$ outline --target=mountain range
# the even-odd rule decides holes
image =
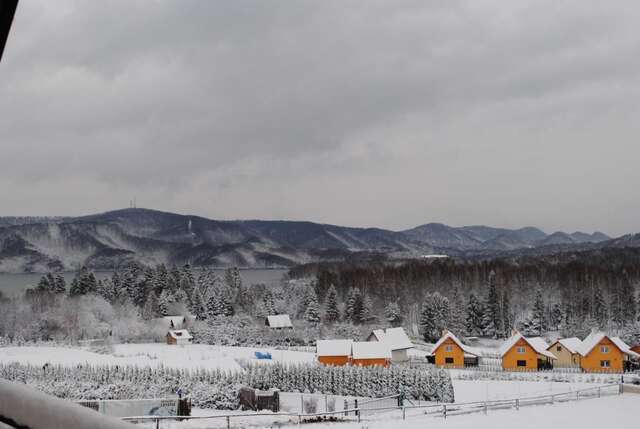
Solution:
[[[499,254],[529,249],[551,249],[578,246],[640,245],[640,237],[626,236],[614,241],[600,231],[590,234],[581,232],[548,234],[534,227],[515,229],[495,228],[481,225],[457,227],[436,223],[425,224],[405,231],[392,231],[384,229],[347,227],[300,221],[277,221],[245,220],[223,221],[145,209],[124,209],[80,217],[0,217],[0,272],[38,272],[50,270],[72,270],[84,265],[97,269],[107,269],[127,262],[179,264],[190,263],[196,266],[284,267],[313,261],[342,260],[355,254],[383,254],[391,258],[410,258],[435,253],[443,253],[454,256]]]

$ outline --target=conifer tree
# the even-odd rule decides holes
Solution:
[[[142,318],[148,321],[153,319],[157,317],[159,313],[159,302],[158,298],[153,290],[149,295],[146,301],[142,311]]]
[[[483,324],[484,330],[484,335],[495,338],[497,337],[498,333],[502,331],[502,318],[500,312],[500,301],[497,289],[497,285],[495,272],[492,270],[489,275],[488,288],[487,294],[484,306]]]
[[[373,312],[373,304],[371,299],[368,295],[364,294],[362,300],[362,304],[361,306],[359,319],[361,323],[370,323],[376,320],[375,314]]]
[[[318,301],[314,290],[313,293],[309,295],[306,309],[304,315],[305,320],[312,323],[316,323],[320,322],[320,309]]]
[[[455,288],[453,295],[450,301],[450,313],[449,318],[448,329],[457,335],[466,335],[465,316],[465,312],[464,303],[462,297],[460,293],[459,288]]]
[[[473,292],[469,296],[466,311],[466,326],[468,335],[476,335],[474,336],[482,335],[484,329],[483,322],[483,318],[484,312],[481,303]]]
[[[338,306],[338,297],[336,289],[334,285],[331,285],[327,293],[325,304],[325,321],[330,323],[337,322],[340,317]]]
[[[600,328],[604,328],[606,326],[607,318],[607,308],[606,304],[601,288],[597,287],[594,292],[593,305],[593,318]]]
[[[172,293],[167,289],[163,290],[158,298],[158,310],[161,316],[168,316],[170,312],[172,305],[174,302],[174,298]]]
[[[536,289],[532,312],[532,316],[529,324],[531,332],[537,336],[541,336],[543,332],[547,329],[546,310],[545,304],[541,288]]]
[[[401,310],[399,305],[397,301],[393,301],[395,302],[390,302],[386,305],[385,310],[385,316],[386,320],[391,326],[396,327],[401,326],[403,320]]]

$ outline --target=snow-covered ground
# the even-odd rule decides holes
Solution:
[[[538,429],[541,425],[552,428],[564,428],[599,429],[612,426],[613,421],[616,427],[628,428],[637,426],[637,409],[640,405],[640,394],[625,394],[621,396],[613,396],[583,400],[576,402],[557,403],[553,405],[541,405],[504,410],[489,410],[487,415],[480,413],[452,416],[446,419],[422,414],[407,414],[406,420],[402,420],[400,411],[383,414],[365,416],[360,423],[352,421],[333,423],[318,423],[313,425],[314,428],[350,429],[415,429],[427,427],[431,429],[445,428],[450,429],[460,428],[465,429],[472,427],[498,429]],[[244,416],[231,418],[230,423],[231,428],[268,428],[285,425],[297,425],[297,417],[268,415],[250,417],[247,412]],[[163,421],[160,426],[164,429],[187,429],[226,428],[227,424],[225,417],[217,419],[185,421],[181,422]],[[194,415],[226,415],[230,412],[212,412],[208,410],[194,410]],[[140,427],[155,427],[151,423]]]
[[[453,380],[455,396],[455,401],[459,403],[492,400],[510,399],[570,392],[582,389],[587,389],[595,387],[593,383],[575,383],[512,381],[477,381]]]
[[[114,354],[100,354],[77,348],[53,347],[8,347],[0,348],[0,363],[18,362],[25,364],[44,365],[45,363],[67,365],[87,364],[96,365],[133,365],[143,367],[149,366],[154,367],[162,365],[166,367],[193,369],[199,368],[229,370],[233,371],[242,369],[237,360],[265,363],[270,361],[258,360],[254,356],[255,351],[270,352],[272,356],[272,362],[287,362],[298,363],[315,361],[314,353],[257,348],[204,345],[171,346],[161,343],[150,344],[123,344],[114,346]]]

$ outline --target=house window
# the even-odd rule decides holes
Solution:
[[[527,364],[526,360],[518,360],[517,362],[517,366],[520,367],[526,367],[527,365]]]
[[[601,360],[600,362],[601,368],[610,368],[610,361],[608,360]]]
[[[518,347],[517,348],[517,353],[520,354],[525,354],[525,347],[521,346],[520,346]]]
[[[445,360],[445,364],[454,364],[454,360],[453,357],[446,357]]]
[[[600,349],[601,353],[609,353],[609,347],[607,346],[601,346]]]
[[[562,347],[561,346],[557,346],[556,349],[556,351],[560,352],[562,351]]]
[[[453,346],[451,345],[446,345],[445,348],[445,352],[452,352],[453,350]]]

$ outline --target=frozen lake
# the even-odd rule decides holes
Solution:
[[[0,273],[0,291],[6,295],[13,295],[22,291],[27,288],[36,286],[43,274],[41,273],[26,273],[20,274]],[[280,269],[242,269],[240,272],[244,284],[254,284],[258,283],[273,284],[279,282],[288,270]],[[93,271],[98,279],[103,279],[112,275],[112,271]],[[76,272],[65,272],[61,273],[69,286]],[[223,268],[214,270],[221,276],[225,273]],[[197,273],[198,269],[194,267],[194,273]]]

